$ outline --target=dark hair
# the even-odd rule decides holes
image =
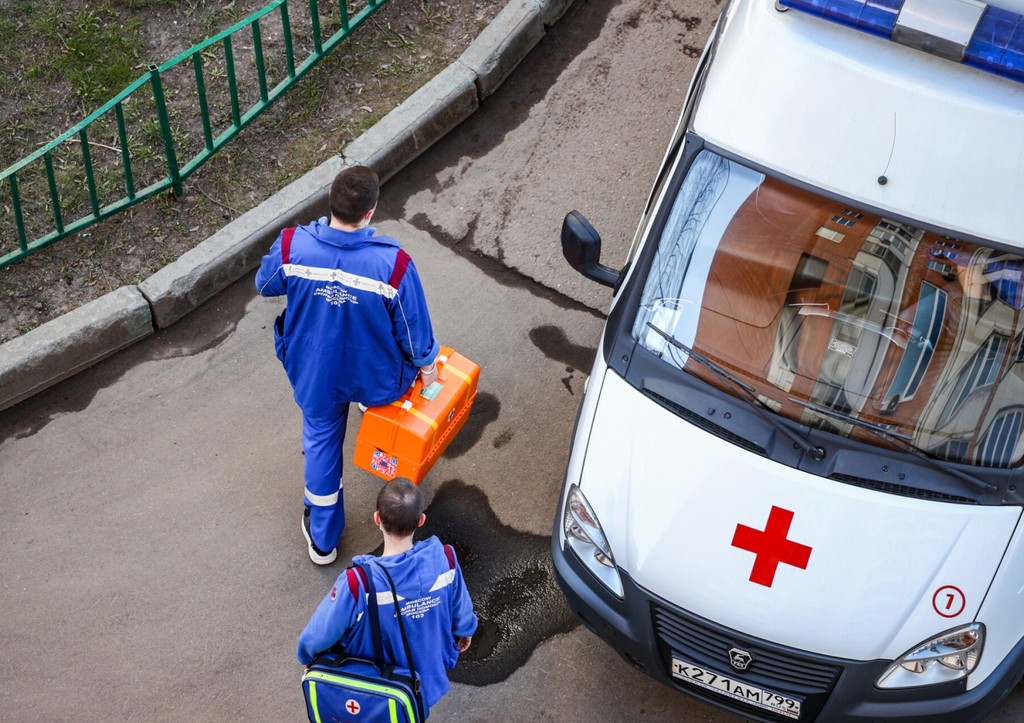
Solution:
[[[372,209],[376,206],[379,195],[379,183],[377,175],[373,170],[365,166],[354,166],[342,170],[333,181],[329,194],[330,215],[347,224],[356,224]]]
[[[419,520],[424,508],[423,496],[418,487],[406,479],[398,478],[384,485],[378,494],[376,502],[376,509],[380,516],[382,525],[387,533],[401,537],[405,537],[413,533],[419,526]]]

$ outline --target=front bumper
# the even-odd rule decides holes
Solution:
[[[961,723],[980,720],[996,708],[1024,675],[1024,639],[1018,643],[985,682],[967,691],[966,681],[906,690],[879,690],[873,683],[892,661],[853,661],[814,654],[748,636],[688,612],[638,586],[620,569],[625,597],[620,601],[600,584],[571,551],[561,549],[558,514],[552,539],[552,554],[556,577],[574,612],[590,630],[607,642],[630,664],[664,684],[752,720],[776,722],[793,720],[672,677],[670,670],[673,653],[697,665],[739,681],[802,700],[800,721],[820,720],[832,723],[929,719],[935,722]],[[727,652],[734,646],[752,653],[756,662],[743,672],[731,669]]]

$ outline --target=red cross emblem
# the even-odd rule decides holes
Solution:
[[[345,708],[353,715],[359,714],[361,707],[358,702],[353,699],[349,699],[345,704]]]
[[[751,582],[771,587],[779,563],[788,564],[805,570],[813,548],[787,539],[794,513],[776,506],[772,506],[765,529],[761,531],[738,523],[731,545],[755,553],[755,561],[749,578]]]

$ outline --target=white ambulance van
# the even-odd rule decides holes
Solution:
[[[977,721],[994,709],[1022,678],[1024,663],[1024,83],[1024,0],[1000,0],[999,6],[967,0],[732,0],[726,6],[701,60],[624,269],[600,263],[600,236],[577,211],[568,214],[561,234],[564,254],[574,268],[615,290],[608,319],[578,417],[551,545],[557,577],[575,613],[632,665],[666,684],[751,719],[770,721]]]

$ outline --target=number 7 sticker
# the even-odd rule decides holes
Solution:
[[[939,587],[935,592],[932,601],[934,610],[941,616],[947,618],[952,618],[956,617],[962,613],[966,604],[965,594],[957,587],[950,585]]]

